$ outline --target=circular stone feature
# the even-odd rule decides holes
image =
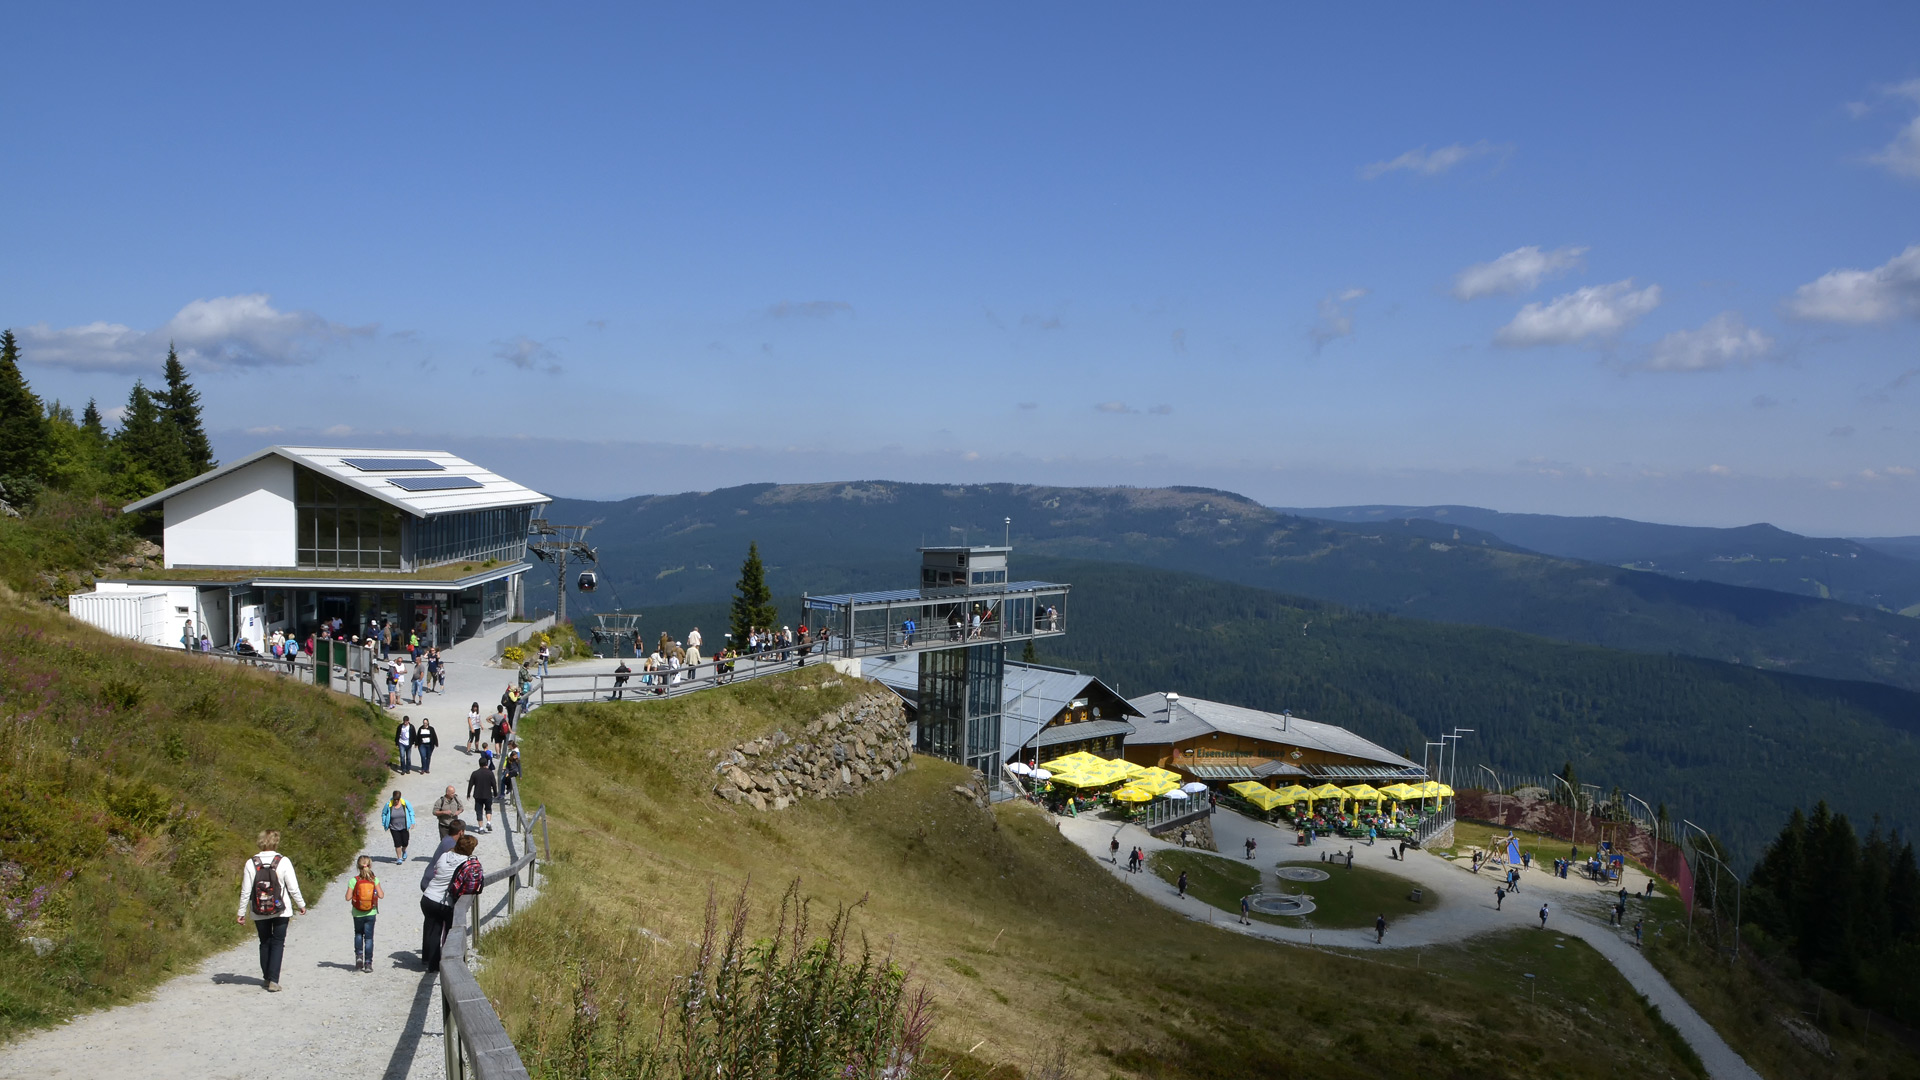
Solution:
[[[1305,882],[1311,882],[1329,880],[1329,875],[1326,871],[1310,867],[1282,866],[1276,870],[1276,876],[1286,880]]]
[[[1310,898],[1303,895],[1262,895],[1253,897],[1249,901],[1250,910],[1268,915],[1281,916],[1300,916],[1312,913],[1315,909],[1315,904]]]

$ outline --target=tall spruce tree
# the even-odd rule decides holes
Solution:
[[[730,625],[731,643],[734,648],[745,650],[751,631],[772,629],[779,617],[765,578],[764,567],[757,550],[757,542],[752,542],[743,565],[730,610]]]
[[[0,483],[21,489],[14,494],[30,496],[33,489],[46,482],[49,468],[49,450],[43,406],[26,381],[18,366],[18,345],[14,333],[10,329],[0,332]]]
[[[158,397],[161,411],[178,447],[178,472],[165,477],[169,485],[186,480],[212,469],[214,465],[210,443],[204,430],[199,394],[188,380],[186,370],[171,342],[163,370],[168,388]]]
[[[80,427],[87,436],[102,446],[106,444],[108,436],[102,415],[98,409],[96,400],[90,397],[81,415]]]
[[[166,419],[153,395],[137,380],[132,388],[120,427],[112,438],[118,495],[138,498],[170,486],[172,477],[188,475],[176,433]]]

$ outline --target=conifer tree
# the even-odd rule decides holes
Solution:
[[[102,415],[98,409],[96,400],[90,397],[83,411],[80,422],[81,429],[89,438],[104,446],[108,438]]]
[[[162,413],[178,447],[179,472],[164,477],[169,485],[180,482],[214,468],[211,447],[203,426],[199,392],[188,382],[186,370],[171,342],[164,369],[167,390],[158,398]]]
[[[0,484],[16,485],[28,492],[47,480],[49,450],[46,438],[46,422],[41,402],[30,388],[18,366],[18,345],[14,333],[9,329],[0,333]]]
[[[186,466],[176,434],[163,415],[160,405],[140,381],[135,381],[120,427],[113,437],[117,492],[123,496],[138,498],[170,486],[169,477],[183,476]]]
[[[752,542],[742,567],[740,577],[732,603],[730,617],[731,645],[737,649],[745,649],[751,631],[772,629],[779,616],[765,581],[764,567],[757,550],[757,542]]]

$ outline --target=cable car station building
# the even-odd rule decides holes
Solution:
[[[1262,781],[1273,787],[1291,782],[1345,786],[1364,782],[1375,786],[1428,780],[1424,767],[1341,727],[1302,719],[1287,713],[1273,713],[1169,693],[1151,693],[1130,700],[1141,716],[1125,744],[1125,759],[1138,765],[1163,767],[1203,782]]]
[[[223,647],[245,637],[258,649],[275,629],[304,638],[327,621],[341,619],[343,635],[365,635],[374,623],[388,623],[442,648],[499,624],[521,609],[529,522],[548,497],[446,452],[275,446],[264,449],[126,506],[127,514],[160,508],[164,518],[164,570],[134,578],[99,582],[95,594],[166,594],[170,611],[158,644],[178,646],[184,618]],[[70,599],[70,610],[91,620],[87,594]]]
[[[992,782],[997,781],[1003,756],[1002,724],[1007,645],[1063,634],[1067,585],[1036,581],[1008,581],[1008,546],[921,547],[920,586],[914,589],[804,597],[803,623],[813,641],[825,644],[827,653],[844,657],[913,657],[916,663],[916,751],[978,768]]]

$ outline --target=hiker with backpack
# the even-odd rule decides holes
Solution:
[[[404,864],[410,841],[410,832],[415,823],[414,810],[398,788],[392,792],[389,803],[382,807],[381,818],[382,826],[390,832],[395,849],[395,864]]]
[[[492,733],[495,758],[503,754],[505,745],[511,738],[515,729],[512,717],[510,715],[502,719],[501,723],[495,727]]]
[[[375,923],[378,912],[378,902],[384,898],[384,890],[373,869],[373,861],[370,856],[362,855],[358,858],[356,878],[349,886],[346,897],[352,913],[356,970],[370,973],[373,969],[373,948]]]
[[[291,862],[276,850],[280,841],[279,831],[268,829],[258,835],[259,850],[243,867],[239,908],[236,914],[236,923],[253,920],[259,940],[259,955],[264,990],[278,992],[287,931],[294,909],[304,916],[307,909]]]
[[[516,779],[523,773],[519,749],[516,744],[510,748],[499,773],[500,795],[504,815],[505,805],[513,790]]]
[[[422,959],[424,970],[435,973],[439,970],[444,944],[451,929],[456,899],[462,895],[479,895],[484,885],[484,876],[479,859],[472,855],[478,844],[477,836],[462,834],[456,840],[451,850],[436,859],[422,884],[421,908],[423,915]]]

